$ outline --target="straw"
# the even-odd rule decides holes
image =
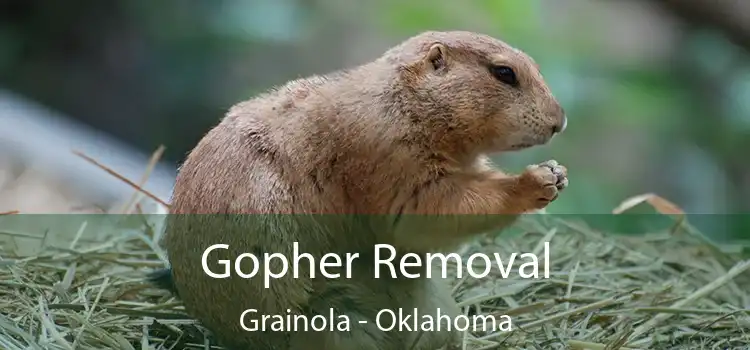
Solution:
[[[524,234],[485,238],[472,242],[460,250],[462,257],[477,253],[542,252],[544,242],[550,242],[550,278],[524,279],[514,272],[507,279],[495,274],[482,279],[467,277],[453,279],[452,293],[470,320],[474,314],[490,315],[500,320],[504,314],[512,318],[512,330],[466,331],[460,349],[553,349],[604,350],[653,349],[674,350],[697,349],[750,349],[750,305],[746,305],[750,288],[750,262],[713,246],[683,220],[668,232],[624,237],[594,230],[581,222],[544,215],[526,217],[519,225]],[[17,256],[11,244],[0,251],[0,348],[12,350],[33,349],[207,349],[211,335],[185,313],[180,301],[144,282],[144,275],[163,264],[156,247],[154,231],[145,229],[137,234],[123,232],[100,242],[85,244],[76,237],[66,249],[49,249],[36,257]],[[144,196],[151,197],[134,183],[129,183]]]

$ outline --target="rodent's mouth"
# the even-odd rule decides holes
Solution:
[[[515,151],[522,150],[546,144],[551,141],[552,137],[544,137],[546,136],[535,134],[531,135],[527,135],[512,137],[511,136],[512,142],[506,144],[504,148],[505,151]]]
[[[521,143],[519,144],[515,144],[510,146],[509,149],[512,150],[520,150],[530,148],[536,145],[529,143]]]

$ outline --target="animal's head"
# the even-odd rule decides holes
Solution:
[[[413,107],[413,122],[427,125],[443,134],[446,140],[460,143],[470,152],[494,152],[516,150],[547,143],[553,136],[566,129],[567,119],[563,109],[548,87],[535,61],[525,53],[497,39],[485,35],[469,32],[455,31],[451,32],[425,32],[409,39],[385,53],[382,59],[395,64],[402,79],[411,90],[406,92],[414,95],[416,101]]]

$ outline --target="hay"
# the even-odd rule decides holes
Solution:
[[[469,312],[492,315],[511,315],[514,329],[509,332],[466,334],[464,349],[747,349],[750,345],[749,275],[750,263],[720,252],[691,232],[652,234],[636,238],[600,234],[574,221],[541,216],[542,220],[529,220],[524,226],[526,233],[516,237],[486,238],[466,247],[461,254],[478,251],[508,253],[513,252],[540,252],[540,242],[552,241],[550,279],[525,280],[518,277],[455,280],[454,287],[455,298]],[[143,274],[163,265],[154,247],[154,234],[147,230],[141,233],[113,233],[113,239],[86,246],[74,239],[70,249],[51,249],[38,256],[20,258],[7,250],[2,251],[0,264],[0,349],[157,349],[208,348],[204,330],[183,313],[180,302],[143,282]]]
[[[520,223],[524,233],[514,237],[500,236],[481,239],[463,248],[459,253],[467,255],[477,252],[508,254],[516,252],[532,252],[541,257],[544,242],[550,242],[550,278],[522,279],[516,272],[505,278],[492,275],[484,279],[453,278],[453,294],[466,313],[512,317],[513,329],[507,332],[466,332],[462,349],[573,349],[580,350],[675,349],[750,349],[750,261],[720,250],[680,218],[668,232],[646,234],[636,237],[618,236],[591,230],[583,223],[537,214]],[[43,254],[19,257],[11,245],[0,246],[0,349],[212,349],[206,330],[185,315],[179,301],[143,281],[145,274],[164,265],[164,253],[156,246],[161,230],[145,219],[142,229],[134,230],[112,225],[107,239],[85,245],[81,237],[86,221],[66,249],[47,247]],[[621,213],[641,203],[647,203],[662,214],[681,215],[682,211],[673,204],[653,194],[648,194],[628,199],[613,212]],[[139,184],[125,179],[109,168],[78,152],[79,156],[125,182],[139,192],[118,212],[131,213],[138,208],[138,197],[148,197],[166,206],[164,202],[141,188],[148,176],[148,170]],[[162,152],[161,148],[154,153],[147,170],[154,166]],[[1,233],[7,235],[28,238],[34,234],[21,232]]]

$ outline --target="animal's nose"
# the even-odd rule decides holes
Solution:
[[[567,119],[566,115],[563,115],[562,120],[561,122],[553,126],[552,131],[553,134],[557,134],[561,133],[566,129],[567,125]]]

